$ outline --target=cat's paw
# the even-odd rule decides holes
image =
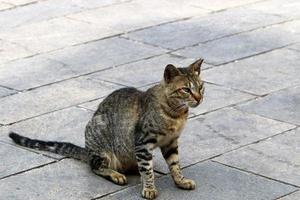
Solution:
[[[158,193],[156,189],[154,188],[143,188],[142,195],[143,198],[151,200],[156,198]]]
[[[191,190],[195,189],[196,185],[196,184],[193,180],[185,178],[175,183],[177,186],[178,187],[182,189]]]
[[[125,185],[127,184],[127,180],[125,176],[122,174],[116,173],[111,175],[111,180],[116,184],[121,185]]]

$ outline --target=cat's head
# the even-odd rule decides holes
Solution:
[[[194,107],[198,106],[203,100],[204,90],[204,82],[202,81],[200,76],[201,72],[201,66],[203,62],[203,59],[199,59],[187,67],[183,68],[178,68],[171,64],[168,64],[165,68],[164,75],[165,89],[165,93],[168,99],[173,103],[183,107],[185,106]]]

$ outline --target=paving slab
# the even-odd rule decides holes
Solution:
[[[210,84],[206,83],[205,86],[205,93],[203,103],[199,106],[195,108],[190,109],[190,112],[196,115],[202,114],[211,111],[222,108],[227,106],[236,104],[256,97],[254,96],[234,90],[224,87]]]
[[[23,90],[32,88],[51,83],[72,77],[76,75],[72,70],[68,68],[63,64],[59,62],[52,60],[48,59],[43,56],[35,56],[24,59],[20,59],[1,65],[0,70],[0,84],[5,86],[19,90]]]
[[[0,154],[1,158],[0,169],[0,179],[10,175],[42,165],[53,162],[54,160],[38,154],[21,149],[8,144],[0,143]]]
[[[186,48],[175,52],[175,54],[181,55],[187,57],[204,57],[208,64],[219,65],[245,58],[259,54],[278,48],[288,45],[300,40],[300,37],[298,33],[294,33],[293,30],[289,30],[295,28],[295,26],[290,26],[290,23],[285,23],[287,24],[274,26],[240,34],[216,40],[195,46]],[[298,27],[298,22],[295,22],[297,25]]]
[[[12,29],[14,30],[9,29],[1,31],[0,34],[0,38],[20,45],[27,48],[30,51],[34,53],[39,53],[46,52],[58,49],[77,44],[99,39],[105,37],[116,34],[116,31],[104,26],[100,26],[70,19],[63,17],[59,17],[50,20],[39,22],[29,24]]]
[[[114,184],[92,173],[87,164],[77,161],[69,159],[65,159],[65,160],[37,169],[26,172],[0,181],[0,185],[1,189],[0,194],[3,199],[11,199],[18,200],[29,199],[33,200],[48,199],[56,200],[61,199],[71,200],[72,199],[79,199],[86,200],[101,196],[122,189],[126,187]],[[128,181],[130,186],[131,186],[139,182],[139,178],[136,176],[131,176]]]
[[[213,0],[215,1],[207,0],[186,0],[188,1],[184,1],[184,3],[189,3],[189,4],[194,6],[203,8],[215,11],[219,11],[224,10],[235,7],[240,7],[245,6],[243,7],[248,7],[248,4],[252,4],[253,3],[261,1],[259,0]],[[174,1],[183,3],[182,2],[181,0],[176,0]],[[173,0],[169,0],[171,1]]]
[[[298,43],[287,47],[288,49],[297,50],[295,51],[300,51],[300,43]]]
[[[5,0],[6,4],[7,3],[13,4],[18,6],[34,3],[38,1],[39,0]]]
[[[14,61],[1,65],[0,70],[0,84],[13,88],[21,90],[32,88],[80,75],[86,73],[88,73],[135,60],[151,56],[165,52],[163,49],[158,48],[136,43],[122,38],[112,38],[114,39],[109,39],[64,49],[64,50],[44,55],[39,55]]]
[[[57,111],[34,118],[17,123],[10,126],[4,126],[0,128],[0,140],[10,144],[14,144],[8,136],[8,131],[14,131],[22,135],[42,140],[69,142],[73,143],[80,146],[84,147],[85,143],[84,136],[85,127],[91,117],[93,113],[90,111],[85,110],[81,108],[72,107]]]
[[[9,9],[13,7],[14,7],[14,5],[3,2],[0,2],[0,12],[2,10]]]
[[[269,1],[264,1],[258,2],[254,4],[248,6],[249,8],[254,9],[265,12],[265,13],[269,13],[283,16],[287,18],[296,18],[300,17],[300,2],[296,0],[284,0],[286,1],[278,0],[267,0]]]
[[[84,134],[86,125],[91,117],[93,113],[89,111],[79,108],[73,107],[54,112],[38,117],[27,120],[14,124],[10,126],[6,126],[0,127],[0,140],[11,145],[16,145],[8,136],[9,131],[13,131],[25,136],[35,139],[43,140],[48,141],[53,141],[70,142],[76,145],[83,147],[85,146],[85,138]],[[34,151],[40,154],[47,155],[54,158],[62,158],[62,156],[48,152],[34,150],[30,148],[30,151]]]
[[[284,18],[278,16],[267,14],[257,11],[245,8],[237,8],[223,11],[204,16],[194,17],[190,19],[153,27],[133,32],[127,35],[127,37],[137,40],[160,46],[165,48],[176,49],[192,45],[237,33],[253,29],[264,26],[281,22],[285,20]]]
[[[78,105],[78,107],[84,108],[89,110],[92,111],[96,111],[99,105],[103,100],[105,98],[101,98],[99,99],[98,99],[91,101],[81,104]]]
[[[9,124],[17,121],[22,120],[53,111],[79,104],[87,101],[105,96],[116,89],[121,87],[118,85],[97,80],[98,81],[93,81],[89,76],[85,76],[65,81],[47,86],[39,88],[3,98],[0,99],[0,105],[1,103],[0,111],[1,115],[0,119],[0,123],[5,124]]]
[[[130,1],[132,0],[84,0],[86,1],[78,0],[72,0],[72,4],[73,3],[83,8],[87,9],[98,8],[98,7],[111,6],[117,4],[125,3]]]
[[[300,159],[299,155],[300,151],[300,128],[277,136],[262,142],[255,144],[249,146],[223,155],[214,159],[222,163],[236,167],[259,174],[292,184],[300,186]]]
[[[179,140],[179,154],[182,165],[184,167],[226,152],[232,150],[250,143],[256,142],[260,140],[294,128],[295,126],[265,118],[256,115],[244,113],[232,108],[226,108],[194,118],[187,122],[187,124]],[[164,173],[168,172],[168,170],[164,160],[160,152],[155,154],[155,169]]]
[[[33,52],[27,51],[29,50],[19,45],[14,44],[0,39],[0,68],[3,68],[2,63],[9,62],[9,61],[24,57],[30,56],[34,54]]]
[[[2,87],[0,85],[0,98],[3,97],[10,95],[16,92],[16,91]]]
[[[237,108],[246,112],[253,113],[270,118],[279,120],[295,124],[300,125],[300,112],[299,114],[300,106],[300,86],[296,86],[288,89],[273,93],[265,97],[243,104],[237,106]]]
[[[284,197],[279,199],[280,200],[299,200],[300,198],[300,192],[297,192],[293,193]]]
[[[171,1],[151,0],[153,1],[143,0],[139,0],[137,1],[131,1],[126,3],[118,4],[112,6],[96,9],[75,14],[67,15],[73,19],[82,20],[103,27],[108,27],[114,30],[119,30],[120,33],[137,29],[151,26],[172,21],[179,19],[196,15],[202,15],[207,13],[210,11],[187,4],[178,3]],[[120,20],[121,19],[127,19],[125,20]]]
[[[126,63],[160,54],[167,52],[164,49],[143,44],[134,42],[123,38],[116,37],[114,38],[106,39],[67,48],[50,53],[46,55],[47,57],[61,62],[65,64],[77,74],[83,73],[87,73]]]
[[[163,55],[140,61],[123,65],[109,70],[102,71],[98,73],[95,73],[91,76],[95,79],[111,81],[123,84],[128,86],[139,87],[147,85],[153,83],[161,81],[163,77],[165,67],[168,64],[173,64],[179,67],[185,67],[189,65],[195,61],[195,59],[187,59],[179,56],[166,54]],[[203,66],[204,68],[209,67],[205,63]]]
[[[72,2],[65,0],[50,0],[48,1],[40,1],[36,3],[25,6],[19,7],[14,8],[16,9],[11,9],[0,13],[0,26],[4,29],[10,29],[14,27],[25,25],[36,22],[44,21],[53,18],[80,11],[82,8],[78,5],[77,5]]]
[[[226,86],[227,87],[233,88],[259,95],[263,95],[275,91],[300,84],[300,80],[298,75],[300,72],[299,63],[300,65],[300,53],[298,52],[286,49],[281,49],[242,60],[241,61],[206,70],[203,73],[204,80]]]
[[[170,199],[211,200],[223,200],[227,199],[234,200],[249,199],[253,200],[270,199],[275,199],[283,195],[297,190],[297,188],[273,181],[234,169],[212,162],[205,162],[188,168],[183,171],[186,177],[192,178],[196,181],[197,185],[196,189],[191,191],[183,190],[176,188],[173,182],[169,176],[160,178],[155,182],[159,191],[159,195],[157,199],[172,200]],[[139,196],[141,190],[140,186],[136,186],[107,196],[101,199],[110,200],[143,199]]]

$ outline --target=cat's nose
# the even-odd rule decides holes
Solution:
[[[199,103],[201,101],[202,97],[200,94],[194,94],[194,99]]]

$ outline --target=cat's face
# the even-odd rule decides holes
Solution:
[[[177,68],[170,64],[166,66],[164,74],[164,78],[166,86],[166,91],[167,98],[171,100],[175,104],[176,104],[180,107],[186,107],[184,106],[194,107],[198,106],[203,100],[204,90],[205,90],[204,86],[204,82],[200,79],[201,69],[201,65],[204,59],[200,59],[185,68]]]

